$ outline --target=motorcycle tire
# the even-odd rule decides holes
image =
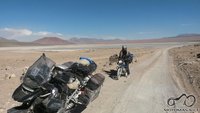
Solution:
[[[119,79],[121,77],[123,69],[122,71],[122,68],[118,68],[117,71],[117,79]]]

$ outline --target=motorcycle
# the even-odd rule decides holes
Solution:
[[[43,54],[33,65],[29,67],[24,77],[23,76],[23,81],[19,87],[13,92],[12,98],[17,101],[23,104],[12,108],[7,111],[7,113],[71,113],[76,112],[77,108],[81,106],[84,108],[86,108],[88,104],[97,98],[100,92],[103,83],[105,78],[102,74],[89,75],[84,77],[84,78],[77,75],[73,73],[71,73],[71,69],[69,67],[74,63],[65,63],[57,67],[55,62],[50,59]],[[74,82],[76,84],[73,86]]]
[[[117,79],[118,79],[122,76],[123,76],[127,77],[128,75],[127,71],[126,70],[126,65],[124,61],[123,60],[119,60],[117,64],[118,64],[117,69]]]

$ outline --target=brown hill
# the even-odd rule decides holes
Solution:
[[[0,47],[11,47],[24,46],[37,46],[40,44],[37,44],[29,42],[20,42],[16,40],[3,38],[4,37],[0,37]]]
[[[0,42],[19,42],[16,40],[12,39],[8,39],[1,37],[0,38]]]
[[[193,42],[200,41],[200,34],[183,34],[181,35],[180,35],[173,37],[160,38],[156,39],[149,39],[133,40],[129,40],[113,39],[104,39],[88,38],[76,38],[76,37],[69,39],[70,42],[78,44],[112,44],[129,43],[156,43],[173,42]]]
[[[73,43],[63,39],[56,37],[46,37],[33,41],[33,43],[41,44],[46,45],[60,45],[73,44]]]
[[[131,40],[113,39],[106,39],[88,38],[72,38],[68,40],[66,40],[56,37],[46,37],[36,40],[32,42],[19,42],[16,40],[12,40],[1,37],[0,38],[0,47],[17,46],[30,46],[47,45],[60,45],[77,44],[115,44],[132,43],[157,43],[174,42],[200,42],[200,34],[183,34],[174,37],[170,37],[155,39],[149,39],[135,40]]]

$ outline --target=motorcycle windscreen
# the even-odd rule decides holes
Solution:
[[[51,76],[51,74],[50,74],[52,69],[55,65],[55,62],[45,56],[45,54],[43,54],[33,65],[29,67],[23,80],[23,84],[30,88],[37,88],[37,87],[42,85],[50,80]]]

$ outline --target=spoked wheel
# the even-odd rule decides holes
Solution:
[[[125,73],[125,77],[127,78],[128,77],[128,73],[126,71]]]

